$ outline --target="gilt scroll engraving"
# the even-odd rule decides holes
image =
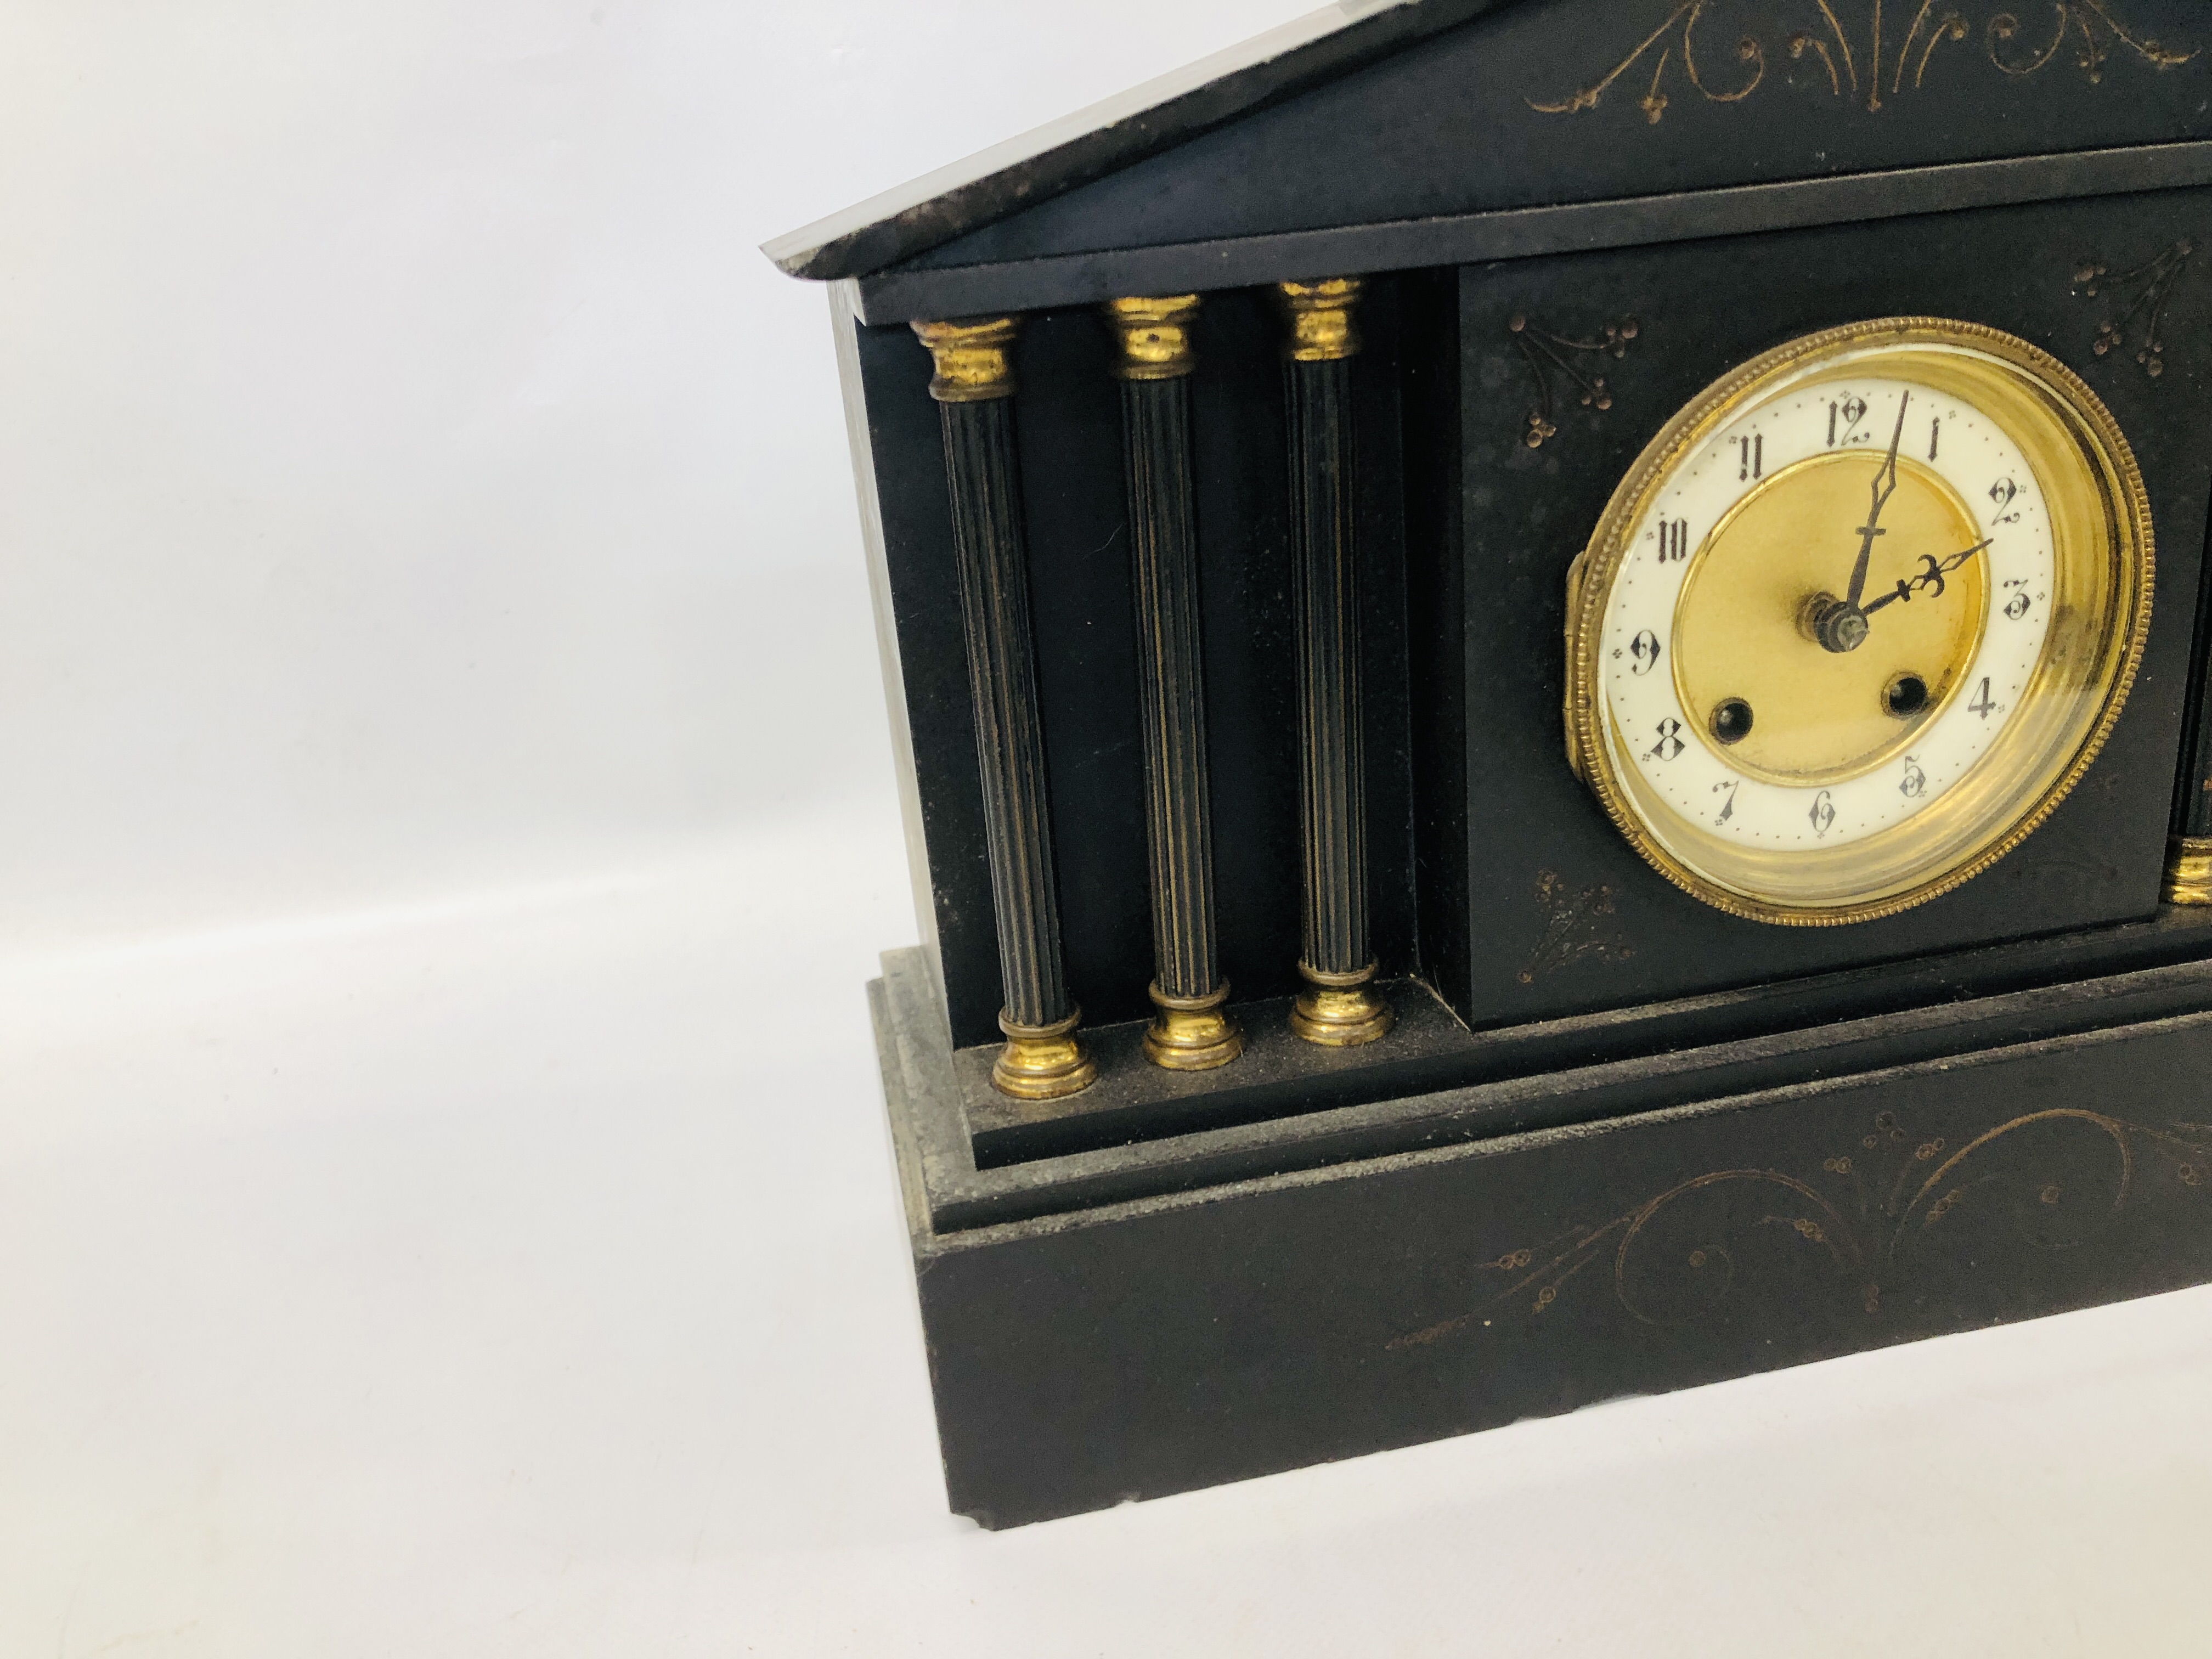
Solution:
[[[2054,0],[2041,27],[2009,9],[1956,8],[1932,0],[1892,0],[1887,19],[1884,0],[1812,0],[1788,6],[1769,37],[1790,62],[1782,76],[1826,97],[1877,113],[1891,100],[1924,89],[1940,47],[1947,58],[1977,59],[2014,80],[2036,76],[2055,64],[2071,64],[2093,84],[2103,84],[2108,62],[2131,61],[2159,72],[2196,61],[2203,47],[2179,51],[2130,27],[2117,0]],[[1707,104],[1733,104],[1748,98],[1769,80],[1770,44],[1748,31],[1727,46],[1700,37],[1700,27],[1717,13],[1739,11],[1724,0],[1683,0],[1666,19],[1601,76],[1561,97],[1525,97],[1530,109],[1548,115],[1595,111],[1619,82],[1643,89],[1636,102],[1648,124],[1657,125],[1669,106],[1668,87],[1683,85]],[[1965,44],[1978,32],[1970,16],[1979,13],[1980,52]]]
[[[2154,1200],[2200,1200],[2212,1165],[2212,1126],[2180,1121],[2155,1127],[2080,1107],[2023,1114],[1960,1142],[1913,1133],[1891,1111],[1878,1112],[1857,1145],[1833,1149],[1815,1173],[1751,1167],[1708,1170],[1669,1187],[1598,1225],[1577,1225],[1539,1243],[1516,1246],[1474,1266],[1504,1283],[1478,1305],[1389,1340],[1389,1350],[1416,1348],[1498,1320],[1544,1315],[1577,1282],[1607,1284],[1617,1311],[1646,1326],[1681,1327],[1717,1310],[1741,1289],[1743,1258],[1765,1245],[1794,1254],[1869,1317],[1881,1314],[1886,1285],[1905,1282],[1922,1252],[1942,1249],[1963,1213],[2010,1214],[2014,1243],[2051,1251],[2090,1249],[2130,1209]]]

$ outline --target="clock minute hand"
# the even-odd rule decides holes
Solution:
[[[1939,562],[1931,555],[1920,556],[1926,569],[1909,580],[1899,579],[1892,591],[1861,607],[1861,615],[1869,617],[1894,601],[1909,601],[1916,590],[1932,586],[1937,597],[1946,588],[1945,574],[1962,566],[1966,561],[1991,544],[1993,538],[1986,538]]]
[[[1845,599],[1846,605],[1857,608],[1863,591],[1875,538],[1884,532],[1879,526],[1880,517],[1896,486],[1898,455],[1910,392],[1901,392],[1894,431],[1882,469],[1877,472],[1872,484],[1870,509],[1866,524],[1860,527],[1861,543]]]

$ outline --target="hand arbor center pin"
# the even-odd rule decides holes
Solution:
[[[1827,651],[1838,653],[1851,652],[1863,644],[1870,630],[1866,612],[1855,604],[1827,594],[1815,595],[1807,607],[1808,627],[1812,637]]]

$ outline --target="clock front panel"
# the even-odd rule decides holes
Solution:
[[[1566,735],[1573,763],[1628,841],[1675,884],[1729,913],[1782,925],[1842,926],[1894,914],[1955,889],[2021,844],[2081,779],[2125,704],[2153,605],[2151,517],[2131,451],[2103,402],[2057,361],[2014,335],[1948,319],[1885,319],[1800,337],[1727,375],[1665,424],[1619,488],[1568,582]]]
[[[1425,868],[1464,874],[1424,888],[1424,958],[1466,1018],[1486,1026],[1741,988],[2040,933],[2140,920],[2155,913],[2172,804],[2212,474],[2204,325],[2191,260],[2212,225],[2212,192],[2179,191],[1468,269],[1451,295],[1461,371],[1448,465],[1415,482],[1458,489],[1456,533],[1414,539],[1415,639],[1431,641],[1415,733]]]

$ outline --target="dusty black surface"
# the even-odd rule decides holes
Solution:
[[[931,945],[893,957],[872,997],[954,1507],[998,1526],[2212,1278],[2212,923],[2157,904],[2167,830],[2199,825],[2212,726],[2194,714],[2208,659],[2200,580],[2212,471],[2212,14],[2193,0],[1886,9],[1853,0],[1524,0],[1492,10],[1432,1],[1370,16],[1148,129],[1142,113],[882,220],[807,268],[866,274],[839,292],[864,480]],[[1961,317],[2026,336],[2080,372],[2114,410],[2141,460],[2157,525],[2157,606],[2144,665],[2111,744],[2069,802],[2022,847],[1960,891],[1890,921],[1809,933],[1726,918],[1667,885],[1607,826],[1560,753],[1563,577],[1620,473],[1676,407],[1757,351],[1825,325],[1905,313]],[[908,316],[1024,310],[1014,415],[1069,988],[1085,1006],[1103,1078],[1087,1097],[1015,1109],[980,1081],[1000,995],[938,416]],[[1373,942],[1407,1024],[1370,1051],[1322,1056],[1280,1036],[1299,945],[1297,795],[1280,326],[1260,283],[1374,271],[1354,369]],[[1255,1045],[1239,1070],[1168,1079],[1134,1051],[1152,963],[1119,396],[1096,299],[1207,289],[1189,392],[1222,963]],[[1635,319],[1632,349],[1604,362],[1605,406],[1555,374],[1541,446],[1524,440],[1547,394],[1509,325],[1517,314],[1565,342]]]
[[[943,1134],[956,1091],[910,957],[870,990],[908,1212],[951,1504],[991,1527],[1013,1525],[1569,1410],[1624,1394],[1656,1392],[2212,1279],[2212,977],[2202,966],[2153,972],[2195,1012],[2135,1022],[2147,985],[2103,987],[2107,1026],[1887,1067],[1878,1054],[1909,1052],[1909,1020],[1877,1021],[1842,1074],[1808,1080],[1588,1125],[1427,1146],[1414,1102],[1377,1114],[1401,1150],[1300,1170],[1290,1148],[1242,1181],[998,1224],[948,1229],[931,1214],[932,1194],[964,1154]]]

